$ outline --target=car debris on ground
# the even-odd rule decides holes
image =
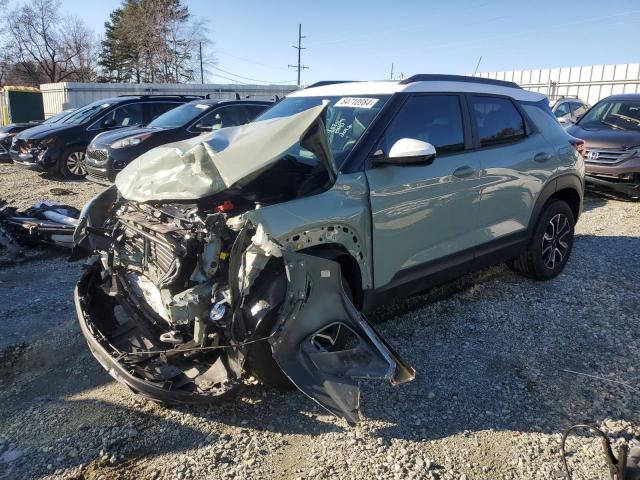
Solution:
[[[68,248],[73,247],[73,233],[77,225],[80,211],[74,207],[47,200],[38,201],[31,207],[23,211],[8,205],[0,200],[0,225],[1,231],[0,242],[13,253],[18,253],[15,246],[19,244],[25,246],[33,245],[39,243]]]

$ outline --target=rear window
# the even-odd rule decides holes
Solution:
[[[513,142],[525,137],[526,134],[525,129],[524,120],[512,102],[508,99],[504,98],[480,96],[471,96],[472,107],[481,147],[485,147],[505,144]]]

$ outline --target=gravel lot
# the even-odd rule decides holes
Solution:
[[[558,442],[563,431],[573,423],[588,421],[599,425],[618,441],[639,435],[640,377],[638,323],[640,319],[640,204],[588,196],[572,257],[564,274],[550,283],[538,283],[518,277],[502,266],[476,273],[422,295],[397,302],[373,314],[382,333],[418,372],[414,383],[398,388],[377,381],[363,385],[362,407],[366,420],[355,429],[330,416],[298,392],[282,393],[251,384],[236,401],[208,407],[165,408],[135,396],[111,379],[90,355],[77,326],[70,293],[81,266],[67,263],[63,254],[46,249],[18,264],[0,267],[0,462],[0,478],[153,479],[224,478],[334,478],[547,479],[562,478]],[[78,207],[101,189],[88,183],[53,182],[35,173],[0,164],[0,197],[22,208],[41,198],[54,198]],[[592,437],[582,436],[569,442],[576,479],[608,478],[599,447]],[[68,188],[77,194],[57,197],[49,192],[52,187]]]

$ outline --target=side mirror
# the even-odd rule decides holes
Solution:
[[[436,149],[432,144],[420,140],[408,138],[402,138],[395,142],[391,148],[387,156],[374,157],[374,164],[405,164],[424,163],[433,161],[436,156]]]
[[[195,125],[195,129],[200,132],[209,132],[213,131],[213,127],[211,125],[207,125],[203,123],[199,123]]]

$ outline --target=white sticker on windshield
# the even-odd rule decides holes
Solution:
[[[106,108],[110,106],[111,105],[107,103],[105,104],[100,105],[101,108]]]
[[[362,108],[369,109],[373,107],[380,99],[374,98],[352,97],[342,97],[333,107],[339,107]]]
[[[196,108],[204,110],[208,109],[210,106],[211,105],[201,104],[196,104],[195,107]]]

